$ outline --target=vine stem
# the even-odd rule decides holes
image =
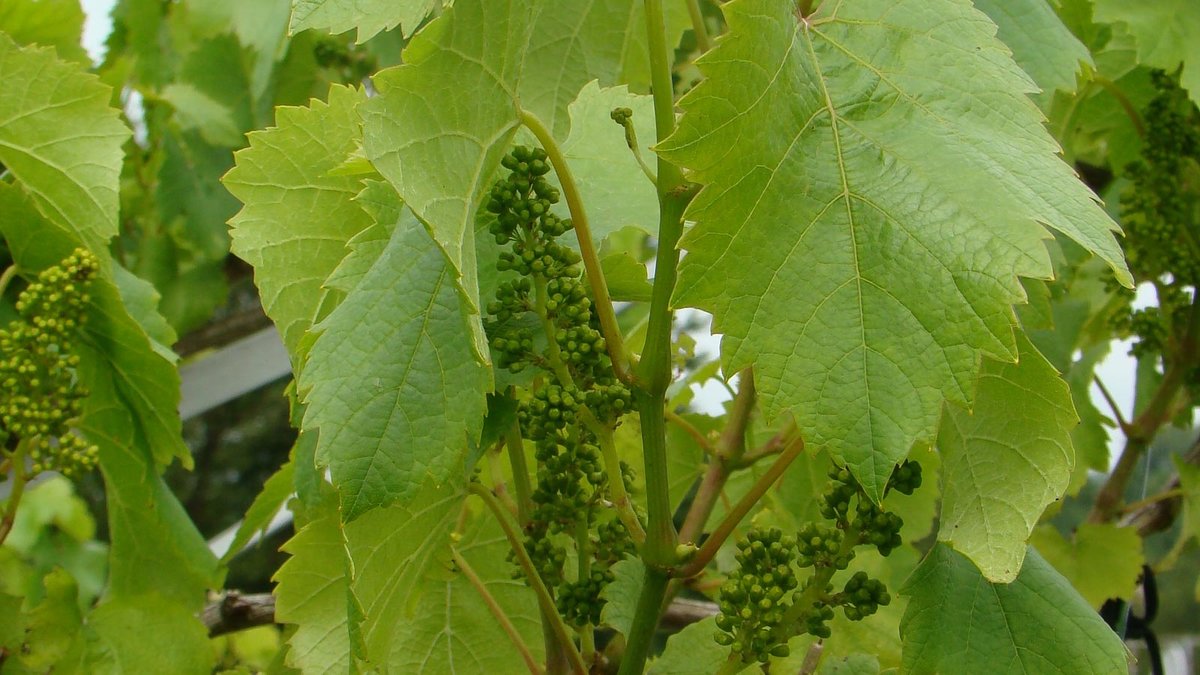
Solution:
[[[1123,507],[1120,511],[1122,514],[1134,512],[1145,508],[1159,502],[1167,500],[1174,499],[1184,496],[1185,492],[1182,488],[1173,488],[1131,503]]]
[[[679,537],[681,542],[697,542],[729,477],[745,451],[745,433],[755,405],[756,397],[752,369],[748,368],[739,375],[739,386],[728,421],[713,454],[681,528]]]
[[[1129,422],[1125,419],[1115,398],[1098,375],[1094,375],[1093,380],[1108,405],[1122,432],[1128,434],[1130,427]]]
[[[690,436],[699,445],[706,455],[713,455],[716,451],[712,442],[694,426],[678,414],[672,411],[668,410],[665,412],[667,421],[677,426]]]
[[[565,157],[550,131],[537,116],[526,110],[520,110],[519,115],[521,123],[535,136],[546,152],[557,174],[571,216],[586,274],[592,293],[598,318],[615,374],[619,380],[631,384],[633,380],[627,366],[627,360],[621,332],[617,322],[611,299],[578,187]]]
[[[572,667],[578,675],[586,675],[587,669],[569,631],[558,612],[549,590],[541,578],[504,509],[495,496],[482,484],[472,482],[469,488],[470,492],[483,500],[501,526],[519,564],[537,598],[544,620],[549,621],[558,642],[565,651]]]
[[[712,559],[740,522],[784,473],[788,467],[804,449],[805,445],[803,438],[797,437],[726,515],[695,554],[683,565],[676,570],[675,576],[682,578],[693,576],[701,572]]]
[[[634,675],[643,673],[665,599],[672,568],[677,561],[676,546],[677,541],[670,502],[665,431],[665,394],[672,377],[670,342],[673,324],[671,301],[677,278],[680,253],[677,246],[682,233],[684,211],[697,190],[687,184],[680,169],[659,155],[658,159],[657,184],[659,207],[658,243],[654,281],[643,353],[637,371],[639,386],[634,389],[634,398],[641,425],[647,516],[647,540],[640,553],[646,570],[618,675]],[[663,142],[675,129],[675,114],[670,55],[666,42],[662,0],[644,0],[657,142]]]
[[[1136,107],[1124,93],[1115,83],[1108,79],[1099,75],[1093,75],[1092,81],[1102,88],[1115,98],[1122,110],[1131,121],[1139,137],[1144,137],[1146,133],[1145,125]]]
[[[1186,325],[1178,342],[1173,345],[1170,365],[1153,396],[1146,406],[1130,423],[1126,433],[1127,440],[1120,458],[1098,493],[1087,519],[1091,524],[1108,522],[1118,515],[1126,486],[1140,458],[1145,452],[1160,428],[1169,421],[1176,411],[1176,400],[1184,384],[1185,375],[1195,364],[1198,357],[1196,333],[1200,326],[1200,297],[1192,302]]]
[[[708,52],[712,46],[711,40],[699,5],[699,0],[687,0],[687,6],[698,50],[702,53]]]
[[[609,481],[618,515],[637,547],[641,548],[646,541],[646,533],[633,508],[633,504],[625,488],[620,467],[620,461],[615,444],[612,430],[599,422],[588,408],[582,407],[579,412],[585,425],[597,436]]]
[[[491,612],[520,654],[531,674],[540,675],[544,672],[505,612],[499,604],[478,575],[456,547],[451,546],[451,557],[455,564],[479,594]]]
[[[565,387],[574,388],[573,378],[563,362],[560,349],[555,334],[555,329],[550,319],[546,308],[547,296],[547,284],[546,279],[539,275],[535,275],[533,281],[535,292],[535,311],[543,328],[547,341],[547,352],[549,364],[560,384]]]

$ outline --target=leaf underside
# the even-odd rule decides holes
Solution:
[[[1028,94],[1035,87],[995,36],[995,26],[965,0],[825,2],[808,20],[799,19],[790,0],[737,0],[724,5],[730,32],[698,63],[707,78],[681,101],[684,112],[677,132],[658,147],[666,158],[691,170],[693,179],[705,185],[687,214],[697,224],[686,233],[676,303],[713,312],[728,373],[753,364],[769,417],[791,409],[807,439],[844,460],[874,499],[879,499],[893,467],[915,443],[932,441],[944,400],[969,406],[981,355],[1015,360],[1012,304],[1025,300],[1017,276],[1050,277],[1043,223],[1071,237],[1108,262],[1125,284],[1130,280],[1114,235],[1117,228],[1061,158]]]

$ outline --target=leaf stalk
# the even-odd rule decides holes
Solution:
[[[572,667],[578,675],[586,675],[587,669],[569,631],[558,612],[553,598],[529,556],[519,536],[509,519],[504,508],[490,491],[480,483],[472,482],[469,488],[471,493],[481,498],[500,524],[519,564],[537,598],[542,614],[543,620],[549,622],[559,645],[564,649]]]
[[[482,580],[456,547],[451,546],[451,559],[481,597],[491,613],[520,654],[529,671],[533,675],[542,675],[543,671],[519,633],[505,612],[487,588]]]

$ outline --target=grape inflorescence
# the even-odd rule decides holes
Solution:
[[[491,218],[488,231],[503,248],[496,267],[505,277],[498,285],[495,299],[488,304],[484,325],[497,365],[517,374],[534,368],[533,382],[518,395],[518,422],[521,436],[533,443],[537,482],[532,494],[533,511],[526,527],[526,548],[547,585],[554,590],[559,611],[570,622],[578,626],[597,623],[603,603],[599,592],[612,580],[610,566],[634,548],[624,525],[610,513],[610,486],[596,432],[582,421],[582,408],[599,424],[611,428],[632,407],[631,392],[616,378],[582,273],[580,254],[557,239],[573,229],[572,220],[555,215],[553,208],[561,199],[560,191],[547,178],[553,168],[544,149],[516,146],[500,162],[507,173],[492,186],[484,205]],[[576,556],[589,558],[572,581],[563,569],[572,545]]]
[[[848,469],[835,465],[829,473],[830,481],[821,499],[820,512],[828,522],[806,522],[793,537],[776,528],[751,530],[738,545],[737,567],[721,588],[716,639],[744,663],[761,662],[788,655],[788,639],[804,632],[823,639],[832,635],[828,622],[834,618],[836,608],[840,608],[846,618],[855,622],[873,614],[892,600],[884,584],[861,570],[854,573],[836,593],[832,581],[835,574],[850,567],[857,546],[871,545],[885,556],[901,544],[901,518],[871,502]],[[909,495],[922,484],[920,464],[908,460],[895,469],[884,491]],[[798,581],[798,569],[813,569],[803,584]]]
[[[71,427],[80,416],[87,391],[79,381],[77,370],[80,363],[75,347],[78,334],[86,319],[86,310],[90,301],[89,288],[99,269],[97,257],[84,250],[78,250],[59,263],[44,270],[20,292],[15,305],[19,317],[0,330],[0,380],[4,385],[0,400],[0,424],[7,448],[22,443],[27,447],[33,473],[52,469],[70,477],[89,471],[98,463],[98,450]]]

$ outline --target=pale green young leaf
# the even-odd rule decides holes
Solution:
[[[7,36],[0,33],[0,82],[4,82],[4,95],[0,97],[0,161],[34,199],[49,219],[70,232],[92,252],[104,252],[111,237],[117,233],[119,179],[122,163],[122,145],[130,134],[110,104],[111,91],[94,76],[86,73],[78,66],[58,60],[51,48],[21,48]]]
[[[668,638],[664,652],[649,664],[647,671],[648,675],[707,675],[719,671],[729,654],[729,648],[718,645],[713,636],[718,632],[715,622],[715,617],[710,617],[686,626],[682,631]],[[742,668],[723,672],[740,672],[750,665],[746,664]]]
[[[606,601],[601,611],[601,624],[612,628],[622,635],[628,636],[635,615],[638,596],[644,583],[645,566],[640,559],[631,557],[617,562],[611,568],[615,579],[601,590],[600,597]]]
[[[304,429],[319,430],[317,463],[331,468],[333,482],[341,494],[344,517],[350,521],[372,508],[412,498],[429,477],[441,484],[462,470],[466,449],[478,439],[486,407],[486,390],[490,388],[489,372],[475,360],[460,301],[444,258],[422,227],[411,221],[394,231],[387,247],[347,298],[315,329],[321,334],[312,346],[309,362],[300,375],[299,388],[306,404]]]
[[[1012,304],[1024,300],[1017,276],[1048,277],[1051,273],[1041,222],[1067,234],[1110,263],[1123,283],[1130,279],[1114,236],[1117,227],[1060,157],[1027,93],[1035,88],[994,35],[995,26],[965,0],[876,0],[820,4],[815,15],[801,21],[791,0],[739,0],[723,5],[730,29],[717,48],[697,61],[708,78],[684,98],[679,130],[658,147],[667,159],[690,169],[693,180],[706,184],[687,212],[696,223],[685,235],[676,304],[703,308],[715,314],[714,330],[723,333],[723,361],[729,373],[753,363],[768,416],[792,409],[807,440],[843,458],[874,499],[879,499],[894,464],[917,442],[931,442],[944,399],[969,405],[980,354],[1015,359]]]
[[[1096,611],[1110,598],[1130,599],[1134,596],[1144,560],[1141,539],[1134,528],[1109,524],[1083,523],[1075,530],[1073,538],[1069,541],[1052,525],[1044,524],[1036,528],[1029,542],[1057,571],[1063,575]]]
[[[429,576],[418,582],[421,595],[403,617],[386,626],[393,634],[388,652],[369,652],[375,663],[386,663],[394,672],[433,675],[473,675],[479,673],[518,673],[526,670],[524,661],[473,585],[447,561],[437,561],[447,568],[433,567]],[[514,626],[536,659],[542,660],[543,645],[540,615],[535,595],[522,579],[513,577],[514,566],[506,557],[511,547],[490,511],[476,516],[454,545]]]
[[[1070,92],[1076,90],[1076,78],[1082,64],[1092,65],[1091,54],[1085,45],[1080,42],[1058,16],[1048,0],[974,0],[975,7],[986,14],[998,27],[997,37],[1010,48],[1017,63],[1029,75],[1042,91],[1037,99],[1046,104],[1055,90]]]
[[[355,575],[353,588],[355,597],[360,598],[364,620],[359,631],[367,658],[375,665],[398,663],[405,656],[401,653],[414,637],[406,634],[407,626],[422,609],[421,600],[427,598],[428,578],[432,567],[448,558],[448,547],[464,497],[460,483],[446,483],[440,486],[426,484],[410,506],[396,506],[373,510],[346,526],[346,537]],[[432,602],[445,602],[444,596]]]
[[[349,563],[341,519],[330,501],[321,516],[312,520],[282,547],[291,556],[274,575],[277,622],[297,625],[288,642],[287,664],[306,673],[348,673],[352,659],[348,613]]]
[[[655,186],[643,176],[632,150],[628,147],[623,128],[610,118],[613,108],[627,108],[633,111],[632,121],[636,131],[640,151],[645,161],[653,164],[654,158],[650,148],[655,139],[653,101],[650,96],[631,94],[626,87],[601,88],[594,80],[585,85],[575,100],[569,105],[570,131],[561,148],[577,181],[583,202],[588,207],[588,218],[593,236],[598,243],[626,226],[653,234],[657,229],[658,204]]]
[[[210,645],[206,627],[193,612],[150,591],[138,596],[102,603],[90,613],[71,650],[54,672],[75,672],[99,675],[123,675],[129,673],[170,673],[202,675],[213,672],[215,655]]]
[[[1014,364],[987,359],[982,367],[973,413],[948,403],[937,442],[943,461],[941,521],[937,537],[968,556],[990,581],[1008,583],[1020,572],[1028,538],[1046,506],[1063,495],[1075,462],[1069,433],[1078,421],[1067,385],[1024,335],[1018,332],[1019,362]]]
[[[422,20],[443,3],[439,0],[292,0],[292,11],[289,30],[293,34],[310,28],[328,31],[335,34],[357,29],[356,43],[362,44],[380,32],[399,27],[405,36],[412,34]]]
[[[601,257],[601,267],[608,286],[610,296],[613,300],[623,301],[650,302],[652,286],[647,278],[647,268],[626,252],[618,252]]]
[[[185,0],[189,27],[196,32],[209,36],[231,32],[237,37],[239,43],[247,49],[246,69],[251,97],[256,103],[269,89],[277,60],[282,58],[287,49],[288,23],[291,11],[291,0],[257,0],[253,3],[239,0]]]
[[[1096,673],[1123,673],[1127,671],[1126,650],[1122,642],[1064,578],[1031,549],[1020,575],[1009,585],[989,583],[968,559],[939,543],[901,590],[910,600],[900,629],[905,649],[900,673],[987,673],[991,675],[1054,673],[1061,675],[1092,675]]]
[[[363,148],[368,157],[428,228],[448,259],[453,279],[463,293],[478,357],[486,359],[487,351],[478,314],[480,305],[475,256],[474,227],[481,197],[490,187],[493,172],[518,128],[520,108],[536,114],[560,141],[567,135],[567,107],[585,83],[597,78],[601,86],[614,85],[626,70],[625,37],[640,28],[629,23],[640,0],[621,0],[580,4],[540,0],[460,0],[412,39],[404,53],[405,65],[379,72],[373,80],[380,93],[365,106]]]
[[[1096,21],[1125,24],[1136,40],[1138,57],[1144,65],[1173,72],[1182,65],[1180,80],[1182,86],[1194,101],[1200,102],[1200,40],[1195,36],[1200,35],[1200,5],[1192,0],[1160,0],[1156,2],[1129,2],[1122,0],[1095,0],[1094,9]]]
[[[90,59],[80,43],[85,19],[79,0],[6,0],[0,3],[0,31],[13,38],[18,44],[25,45],[35,44],[55,48],[61,58],[90,65]]]
[[[297,370],[307,354],[300,341],[313,322],[321,302],[323,282],[347,254],[346,243],[352,236],[371,225],[371,218],[352,200],[362,187],[358,178],[328,175],[359,144],[360,131],[356,108],[365,99],[361,91],[336,85],[330,91],[328,103],[313,101],[309,108],[280,108],[277,112],[277,127],[249,134],[250,147],[235,154],[237,166],[224,177],[225,186],[246,205],[231,222],[234,253],[254,266],[264,308],[278,327]]]

